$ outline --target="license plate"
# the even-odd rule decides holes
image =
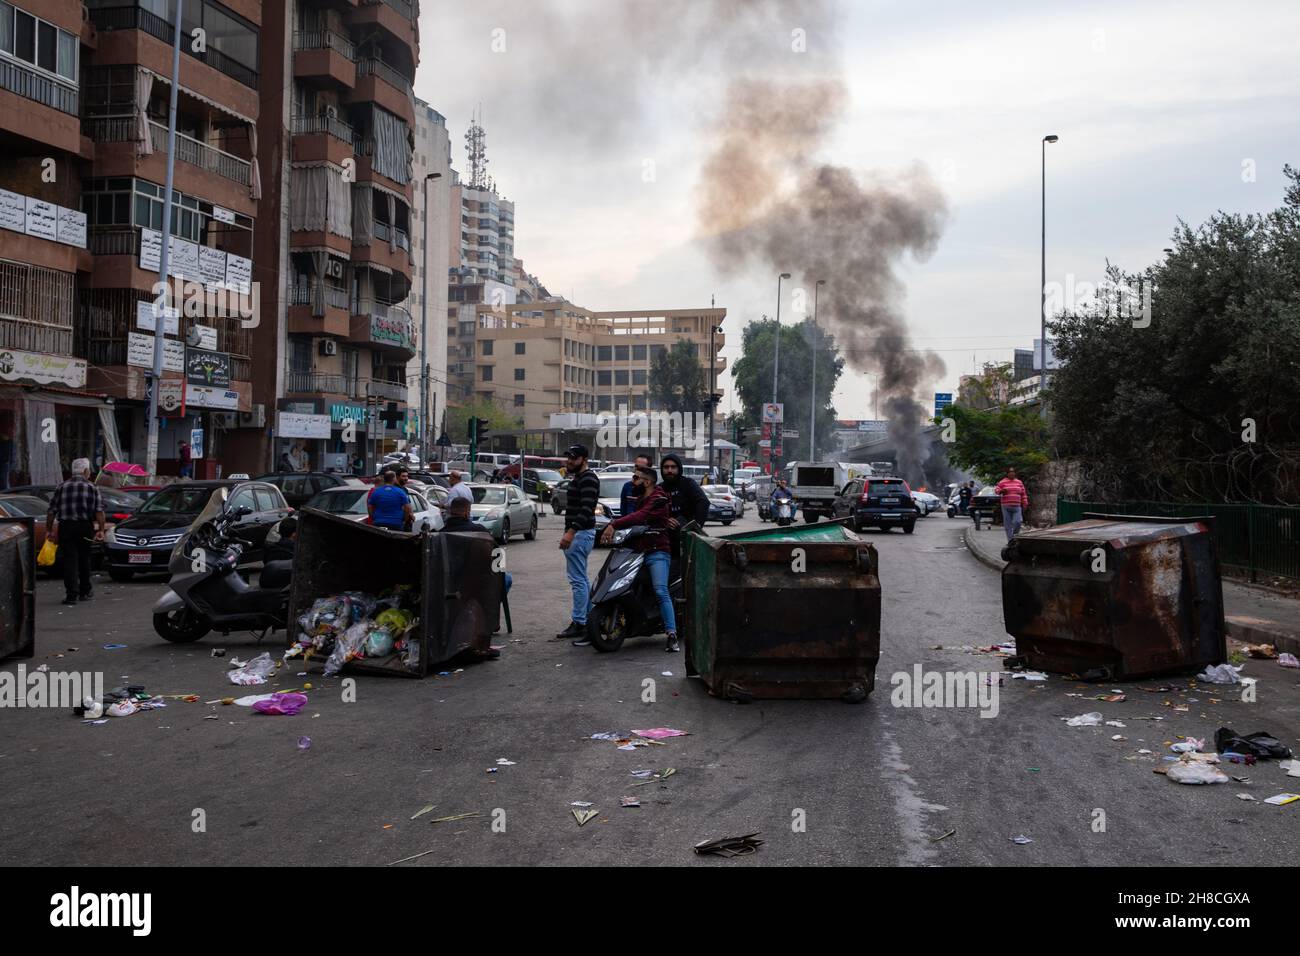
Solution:
[[[131,551],[128,556],[128,563],[133,564],[148,564],[152,563],[152,553],[147,551]]]
[[[897,505],[901,499],[896,498],[882,498],[882,504],[891,505]]]

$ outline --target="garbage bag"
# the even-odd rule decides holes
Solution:
[[[1267,732],[1256,732],[1245,736],[1239,735],[1231,728],[1223,727],[1216,732],[1215,738],[1216,748],[1220,753],[1234,753],[1261,758],[1287,759],[1292,756],[1292,750]]]
[[[268,651],[228,673],[229,679],[234,684],[244,686],[256,685],[266,683],[268,677],[274,672],[275,666]]]
[[[394,647],[394,638],[391,630],[385,627],[373,627],[367,634],[363,644],[363,652],[365,657],[384,657],[393,653]]]
[[[335,642],[334,648],[326,662],[323,673],[327,677],[336,675],[347,662],[363,654],[363,647],[368,631],[373,625],[367,621],[360,621],[348,628]]]
[[[1172,781],[1182,784],[1217,784],[1229,782],[1229,777],[1212,764],[1198,761],[1185,761],[1181,760],[1171,765],[1165,775]]]
[[[1218,665],[1208,665],[1204,671],[1197,675],[1197,680],[1208,683],[1221,684],[1234,684],[1243,682],[1239,674],[1243,667],[1235,667],[1229,664],[1220,664]]]
[[[37,564],[42,567],[49,567],[54,565],[57,559],[57,545],[47,537],[37,556]]]

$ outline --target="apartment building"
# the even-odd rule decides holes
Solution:
[[[262,284],[262,320],[254,335],[254,399],[268,408],[268,426],[258,431],[244,452],[268,468],[295,444],[304,446],[312,468],[347,468],[358,452],[371,460],[415,426],[408,413],[407,365],[417,353],[416,325],[406,303],[412,288],[415,102],[412,87],[419,55],[417,8],[406,0],[271,0],[276,14],[265,19],[265,57],[258,153],[268,178],[266,207],[278,212],[258,223],[256,260]]]
[[[522,303],[496,308],[489,304],[478,305],[473,394],[493,401],[522,417],[525,429],[548,428],[551,414],[617,411],[624,405],[630,411],[653,410],[649,395],[650,369],[656,356],[684,339],[696,347],[702,367],[719,377],[727,366],[721,353],[726,337],[716,330],[712,336],[713,356],[709,356],[710,330],[720,328],[726,315],[726,308],[594,312],[555,297],[542,302]]]
[[[446,406],[448,311],[449,234],[446,225],[450,217],[452,191],[451,148],[445,117],[417,97],[415,133],[414,179],[417,189],[412,217],[414,226],[411,237],[413,255],[412,292],[408,301],[414,320],[428,337],[427,343],[421,342],[420,353],[407,365],[407,380],[413,408],[420,408],[421,356],[426,354],[429,366],[427,380],[428,393],[424,400],[428,409],[430,441],[436,440]],[[428,221],[424,218],[426,189]],[[428,303],[422,300],[427,287]]]

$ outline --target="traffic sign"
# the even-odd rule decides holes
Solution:
[[[783,438],[799,438],[799,430],[783,430],[781,434]]]
[[[936,393],[934,394],[935,402],[934,406],[935,412],[935,417],[939,417],[942,413],[943,409],[952,404],[953,404],[953,397],[952,393]]]

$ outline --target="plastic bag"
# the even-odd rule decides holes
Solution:
[[[1243,682],[1239,675],[1243,667],[1235,667],[1229,664],[1220,664],[1218,665],[1209,665],[1202,673],[1198,674],[1196,680],[1204,682],[1218,684],[1235,684]]]
[[[349,628],[336,640],[334,648],[326,662],[323,673],[325,677],[335,676],[347,662],[362,655],[362,647],[369,629],[372,625],[367,621],[360,621]]]
[[[394,645],[394,639],[391,630],[385,627],[371,627],[363,643],[363,654],[367,657],[384,657],[393,653]]]
[[[291,716],[297,714],[308,702],[307,695],[295,692],[281,692],[271,695],[269,699],[259,700],[252,705],[254,711],[262,714]]]
[[[1097,712],[1090,712],[1066,720],[1067,726],[1073,727],[1084,726],[1096,726],[1101,724],[1103,718],[1101,713]]]
[[[275,665],[270,656],[269,652],[264,652],[256,658],[229,672],[228,677],[233,684],[244,686],[256,685],[266,683],[268,678],[274,671]]]
[[[49,567],[54,565],[57,559],[58,546],[47,537],[40,550],[37,556],[37,564],[42,567]]]
[[[1289,759],[1293,751],[1267,732],[1257,732],[1242,736],[1230,728],[1222,727],[1215,734],[1216,749],[1221,753],[1234,753],[1262,758]]]
[[[1229,782],[1229,777],[1212,764],[1198,761],[1184,761],[1180,760],[1169,767],[1165,775],[1172,781],[1181,784],[1217,784]]]

